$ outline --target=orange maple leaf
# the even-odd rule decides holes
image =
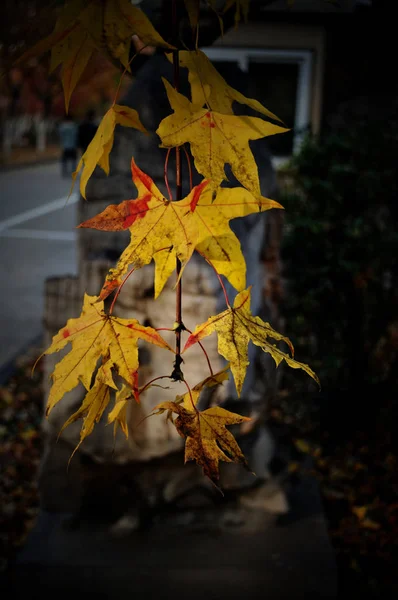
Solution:
[[[230,425],[242,423],[251,419],[231,412],[219,407],[213,407],[200,412],[196,407],[200,394],[204,387],[211,387],[219,384],[228,379],[227,368],[207,378],[198,384],[191,390],[182,396],[177,396],[174,402],[163,402],[155,407],[155,414],[161,414],[167,410],[169,419],[172,412],[178,415],[174,422],[177,430],[182,437],[186,438],[185,455],[185,462],[195,460],[203,469],[204,474],[215,483],[219,480],[219,461],[236,462],[248,467],[245,457],[231,432],[226,427]]]

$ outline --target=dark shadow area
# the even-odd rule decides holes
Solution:
[[[154,459],[117,463],[99,435],[92,447],[84,444],[66,469],[74,444],[73,436],[55,442],[59,429],[43,427],[44,389],[48,390],[48,375],[40,361],[32,378],[31,369],[43,346],[24,351],[0,370],[1,456],[3,461],[1,531],[2,587],[8,599],[82,596],[94,599],[170,597],[248,599],[394,597],[397,593],[397,442],[398,277],[397,190],[396,165],[398,130],[395,78],[384,72],[393,53],[393,18],[368,2],[348,3],[331,13],[282,7],[264,11],[273,3],[253,0],[247,29],[233,30],[234,8],[228,12],[225,23],[227,38],[218,45],[224,51],[213,62],[231,85],[275,110],[292,130],[284,137],[249,143],[259,167],[262,194],[279,200],[286,209],[279,221],[271,210],[265,223],[257,214],[233,223],[248,261],[248,280],[261,288],[254,311],[293,340],[297,360],[310,365],[322,381],[320,393],[304,372],[273,365],[251,355],[250,391],[258,399],[227,400],[222,405],[259,419],[254,430],[236,437],[253,470],[261,469],[260,477],[226,464],[232,483],[221,493],[202,479],[200,469],[190,475],[181,450]],[[151,136],[117,128],[109,178],[97,167],[88,187],[88,201],[79,200],[79,221],[87,220],[110,203],[135,196],[130,169],[131,154],[165,194],[164,151],[155,133],[160,121],[171,112],[160,74],[173,81],[173,67],[160,51],[150,57],[139,56],[133,64],[134,83],[122,89],[123,103],[137,109]],[[39,221],[27,235],[59,238],[79,248],[79,274],[46,279],[47,302],[43,322],[47,343],[69,317],[78,315],[82,287],[98,293],[108,269],[117,261],[128,233],[101,233],[98,237],[80,229],[76,238],[68,238],[59,224],[54,232]],[[121,303],[123,311],[142,309],[144,326],[158,327],[159,311],[145,311],[155,289],[144,278]],[[63,114],[60,83],[50,80],[44,85],[46,107],[56,110],[47,138],[60,152],[56,124]],[[109,106],[112,72],[101,76],[102,62],[87,72],[87,86],[95,86],[96,107]],[[40,131],[32,121],[14,141],[18,149],[30,148],[30,159],[48,156],[38,152]],[[143,1],[163,35],[170,36],[168,2]],[[20,202],[26,191],[16,193],[17,170],[14,182],[7,183],[11,219],[29,209]],[[11,117],[32,82],[32,70],[27,73],[29,86],[12,77]],[[76,90],[76,122],[82,122],[93,99],[85,87]],[[219,35],[219,21],[207,10],[202,44],[210,46]],[[50,189],[47,203],[51,206],[61,183],[45,174],[42,188]],[[202,295],[194,311],[204,305],[209,281],[197,274],[192,279]],[[140,349],[140,365],[151,370],[151,352]],[[193,38],[185,15],[183,39],[190,46]],[[234,102],[235,115],[259,115]],[[169,158],[170,184],[175,189],[175,160]],[[190,94],[186,73],[181,73],[181,93]],[[238,185],[228,165],[225,187]],[[9,293],[19,300],[25,295],[17,283]],[[188,170],[184,170],[183,193],[189,193]],[[78,394],[68,408],[76,410],[83,397]],[[374,41],[377,27],[383,28],[383,40]],[[253,266],[259,262],[265,267],[260,276]],[[27,245],[26,260],[36,255]],[[8,329],[18,329],[7,315]],[[11,260],[5,260],[4,271],[10,270]],[[25,225],[14,237],[26,235]],[[54,82],[52,97],[46,84]],[[232,61],[227,51],[239,52]],[[252,49],[268,51],[251,56]]]

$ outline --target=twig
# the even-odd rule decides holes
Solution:
[[[177,280],[176,289],[176,322],[178,325],[175,331],[176,341],[176,356],[173,371],[171,375],[172,379],[176,381],[184,381],[184,376],[181,367],[183,360],[181,356],[181,342],[182,320],[182,290],[181,269],[181,262],[177,257],[176,262],[176,276]],[[181,200],[182,196],[182,180],[181,159],[180,146],[175,147],[176,153],[176,201]],[[178,91],[180,80],[179,57],[179,52],[177,48],[173,53],[174,88]],[[174,45],[177,47],[178,43],[178,32],[177,11],[176,0],[173,0],[172,8]]]

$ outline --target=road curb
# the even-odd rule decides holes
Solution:
[[[60,162],[59,161],[59,158],[50,158],[44,159],[30,162],[29,161],[20,163],[14,163],[8,164],[0,163],[0,172],[5,172],[17,170],[24,169],[31,167],[42,166]]]

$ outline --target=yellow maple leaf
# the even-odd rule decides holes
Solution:
[[[246,286],[246,263],[241,250],[241,243],[229,226],[229,221],[234,218],[246,216],[253,213],[260,213],[273,208],[283,208],[279,203],[264,197],[255,198],[249,191],[243,188],[218,188],[215,198],[210,188],[206,188],[202,193],[195,207],[194,216],[198,229],[197,239],[195,248],[203,257],[207,258],[217,272],[225,276],[233,287],[238,291],[242,291]],[[155,298],[157,297],[169,277],[175,269],[176,263],[176,255],[173,248],[168,248],[154,255],[155,267]]]
[[[87,183],[97,165],[101,167],[108,176],[109,174],[109,156],[113,145],[114,137],[114,131],[117,124],[127,127],[132,127],[146,133],[146,130],[140,121],[137,111],[126,106],[114,104],[103,117],[94,137],[80,159],[77,168],[72,177],[74,182],[81,169],[83,169],[80,181],[80,191],[83,197],[86,198],[86,189]]]
[[[200,0],[184,0],[185,7],[188,14],[189,19],[192,29],[195,29],[198,25],[199,20],[200,4]]]
[[[85,6],[84,0],[73,0],[65,5],[60,14],[55,25],[53,32],[45,38],[36,43],[32,48],[30,48],[17,59],[14,64],[18,65],[29,60],[29,59],[43,54],[49,50],[51,50],[50,72],[54,70],[63,60],[67,54],[65,42],[72,32],[79,28],[78,16]]]
[[[68,53],[68,46],[65,46],[64,41],[69,35],[69,29],[75,30],[80,27],[80,22],[79,17],[87,7],[87,3],[83,0],[71,0],[65,3],[59,14],[52,33],[27,52],[35,52],[37,55],[51,49],[50,64],[50,73],[62,63]],[[37,51],[37,47],[43,43],[47,44],[45,50],[41,49]],[[102,16],[100,12],[100,18],[95,20],[101,22]],[[60,36],[60,39],[55,39]]]
[[[64,92],[65,104],[65,109],[68,113],[71,95],[84,71],[95,49],[91,37],[84,29],[79,28],[68,37],[68,43],[70,50],[63,63],[61,77]]]
[[[162,142],[162,147],[174,147],[189,142],[197,171],[210,180],[212,188],[217,188],[225,178],[224,166],[229,163],[233,173],[240,183],[256,196],[261,196],[257,165],[249,146],[249,140],[255,140],[289,130],[256,117],[239,116],[211,111],[200,104],[193,104],[188,99],[178,92],[163,78],[170,104],[174,112],[161,121],[157,132]]]
[[[164,40],[157,32],[144,12],[137,7],[132,5],[130,0],[107,0],[105,7],[104,20],[104,29],[105,37],[109,50],[115,58],[119,59],[122,64],[128,68],[129,56],[132,35],[137,35],[143,44],[152,46],[163,47],[169,49],[174,48]]]
[[[224,370],[207,378],[195,386],[191,391],[181,396],[177,396],[174,402],[163,402],[155,407],[156,415],[167,411],[169,417],[171,412],[178,415],[174,423],[180,435],[186,439],[185,454],[185,462],[193,460],[202,467],[205,475],[215,482],[219,480],[219,461],[240,463],[247,467],[247,462],[240,448],[231,432],[225,426],[242,423],[251,419],[231,412],[219,407],[215,407],[200,411],[196,407],[200,394],[204,387],[211,387],[220,383],[228,378],[227,366]]]
[[[243,188],[219,189],[214,198],[211,190],[206,187],[206,180],[197,186],[187,197],[177,202],[170,202],[165,199],[150,177],[140,170],[133,159],[131,164],[133,181],[138,189],[138,198],[134,200],[127,200],[117,205],[110,205],[98,215],[78,226],[110,231],[130,228],[131,242],[120,257],[117,267],[109,272],[102,294],[104,298],[121,283],[121,279],[131,263],[137,268],[149,263],[153,258],[155,262],[155,298],[159,295],[169,277],[176,267],[176,256],[185,265],[195,249],[211,262],[217,272],[226,276],[235,289],[242,290],[246,284],[246,267],[239,240],[229,227],[229,220],[274,208],[283,208],[277,202],[263,197],[257,199],[248,191]]]
[[[200,0],[184,0],[185,7],[187,12],[191,27],[197,32],[195,45],[197,48],[198,42],[198,30],[200,10]],[[220,27],[221,35],[223,35],[224,31],[223,22],[222,18],[217,10],[215,5],[214,0],[207,0],[208,7],[211,7],[218,19]]]
[[[127,423],[127,409],[128,403],[132,401],[133,397],[137,403],[140,403],[140,393],[151,387],[161,387],[154,383],[148,383],[138,388],[138,373],[137,371],[135,383],[133,387],[123,384],[121,389],[116,391],[115,398],[115,403],[113,408],[108,415],[108,424],[114,422],[114,436],[119,426],[128,440],[129,433]]]
[[[211,193],[211,189],[206,189],[197,202],[194,213],[198,225],[199,231],[196,249],[204,256],[208,258],[218,273],[225,276],[234,288],[240,291],[246,287],[246,264],[241,250],[240,241],[229,227],[229,221],[235,218],[247,216],[254,213],[260,213],[275,208],[283,208],[278,202],[261,196],[256,197],[246,189],[237,187],[238,188],[219,188],[215,196]]]
[[[250,311],[250,295],[251,287],[237,294],[233,307],[229,306],[225,311],[208,319],[205,323],[197,326],[186,342],[183,352],[196,342],[216,331],[218,336],[218,352],[229,361],[234,378],[238,396],[240,396],[248,365],[248,346],[249,340],[272,356],[277,366],[284,360],[292,368],[305,370],[319,385],[318,377],[308,366],[295,360],[268,341],[269,338],[287,343],[293,355],[293,347],[289,339],[276,331],[267,323],[260,318],[252,315]]]
[[[188,68],[189,72],[188,76],[191,89],[192,104],[203,107],[205,105],[212,111],[218,112],[227,115],[234,115],[232,105],[234,101],[246,105],[252,109],[274,120],[281,121],[278,117],[267,109],[257,100],[245,97],[244,95],[230,86],[218,72],[206,55],[200,50],[193,51],[179,51],[180,66]]]
[[[87,4],[82,0],[75,0],[66,4],[58,18],[53,32],[43,40],[39,41],[34,47],[30,49],[19,58],[16,64],[26,61],[30,58],[51,50],[50,73],[62,63],[61,77],[64,90],[66,112],[68,112],[70,97],[91,57],[98,44],[97,43],[101,37],[102,25],[102,8],[93,2]]]
[[[224,13],[228,10],[232,8],[234,4],[236,4],[235,17],[235,27],[237,27],[241,19],[241,13],[246,23],[248,19],[248,17],[250,0],[226,0],[226,2],[223,11]]]
[[[122,388],[116,392],[115,399],[115,404],[113,408],[108,415],[108,423],[114,423],[114,434],[116,434],[117,428],[119,426],[123,432],[127,440],[128,437],[128,429],[126,419],[126,411],[128,403],[134,395],[130,387],[123,384]]]
[[[86,295],[81,315],[77,318],[69,319],[64,327],[53,337],[51,345],[43,354],[51,354],[64,348],[67,344],[71,342],[71,350],[57,364],[51,376],[52,384],[48,400],[46,414],[48,415],[61,398],[81,382],[87,390],[90,390],[92,377],[96,367],[98,359],[102,356],[108,362],[107,367],[112,366],[133,390],[136,385],[136,375],[138,368],[138,340],[141,339],[174,352],[157,331],[150,327],[144,327],[136,319],[121,319],[105,314],[102,300],[98,302],[98,297]]]
[[[115,58],[128,68],[129,55],[132,35],[137,35],[144,43],[169,49],[173,48],[158,34],[146,16],[138,7],[132,6],[129,0],[105,0],[101,2],[94,0],[87,2],[83,0],[74,0],[66,3],[59,16],[52,33],[26,52],[17,60],[16,65],[26,61],[30,58],[40,55],[51,49],[50,72],[62,63],[62,79],[65,95],[65,105],[68,112],[70,97],[87,64],[95,49],[100,50],[111,62]]]
[[[110,205],[102,213],[78,226],[110,231],[130,228],[131,236],[131,241],[122,254],[115,268],[110,270],[103,288],[99,297],[105,298],[119,285],[130,264],[138,268],[150,263],[157,252],[169,246],[173,247],[175,254],[180,259],[183,269],[190,258],[194,250],[198,234],[196,225],[190,206],[196,202],[207,182],[203,181],[200,185],[196,186],[188,196],[179,202],[173,202],[165,199],[151,178],[138,168],[133,158],[131,164],[133,181],[138,191],[138,198],[134,200],[128,200],[116,205]]]
[[[222,11],[223,15],[226,12],[236,4],[235,19],[235,26],[236,28],[241,19],[241,12],[245,21],[247,23],[250,0],[226,0],[225,4]],[[184,0],[185,5],[191,26],[194,30],[198,26],[199,18],[200,0]],[[213,9],[218,18],[220,23],[221,32],[223,35],[223,23],[222,19],[217,11],[217,3],[213,0],[207,0],[208,5]]]
[[[117,391],[117,388],[113,381],[111,372],[112,364],[109,358],[98,370],[94,384],[88,392],[79,408],[63,425],[59,434],[60,435],[65,428],[80,418],[84,418],[80,434],[80,440],[73,453],[72,456],[86,437],[92,433],[95,423],[99,422],[105,410],[109,403],[110,397],[110,387]]]

